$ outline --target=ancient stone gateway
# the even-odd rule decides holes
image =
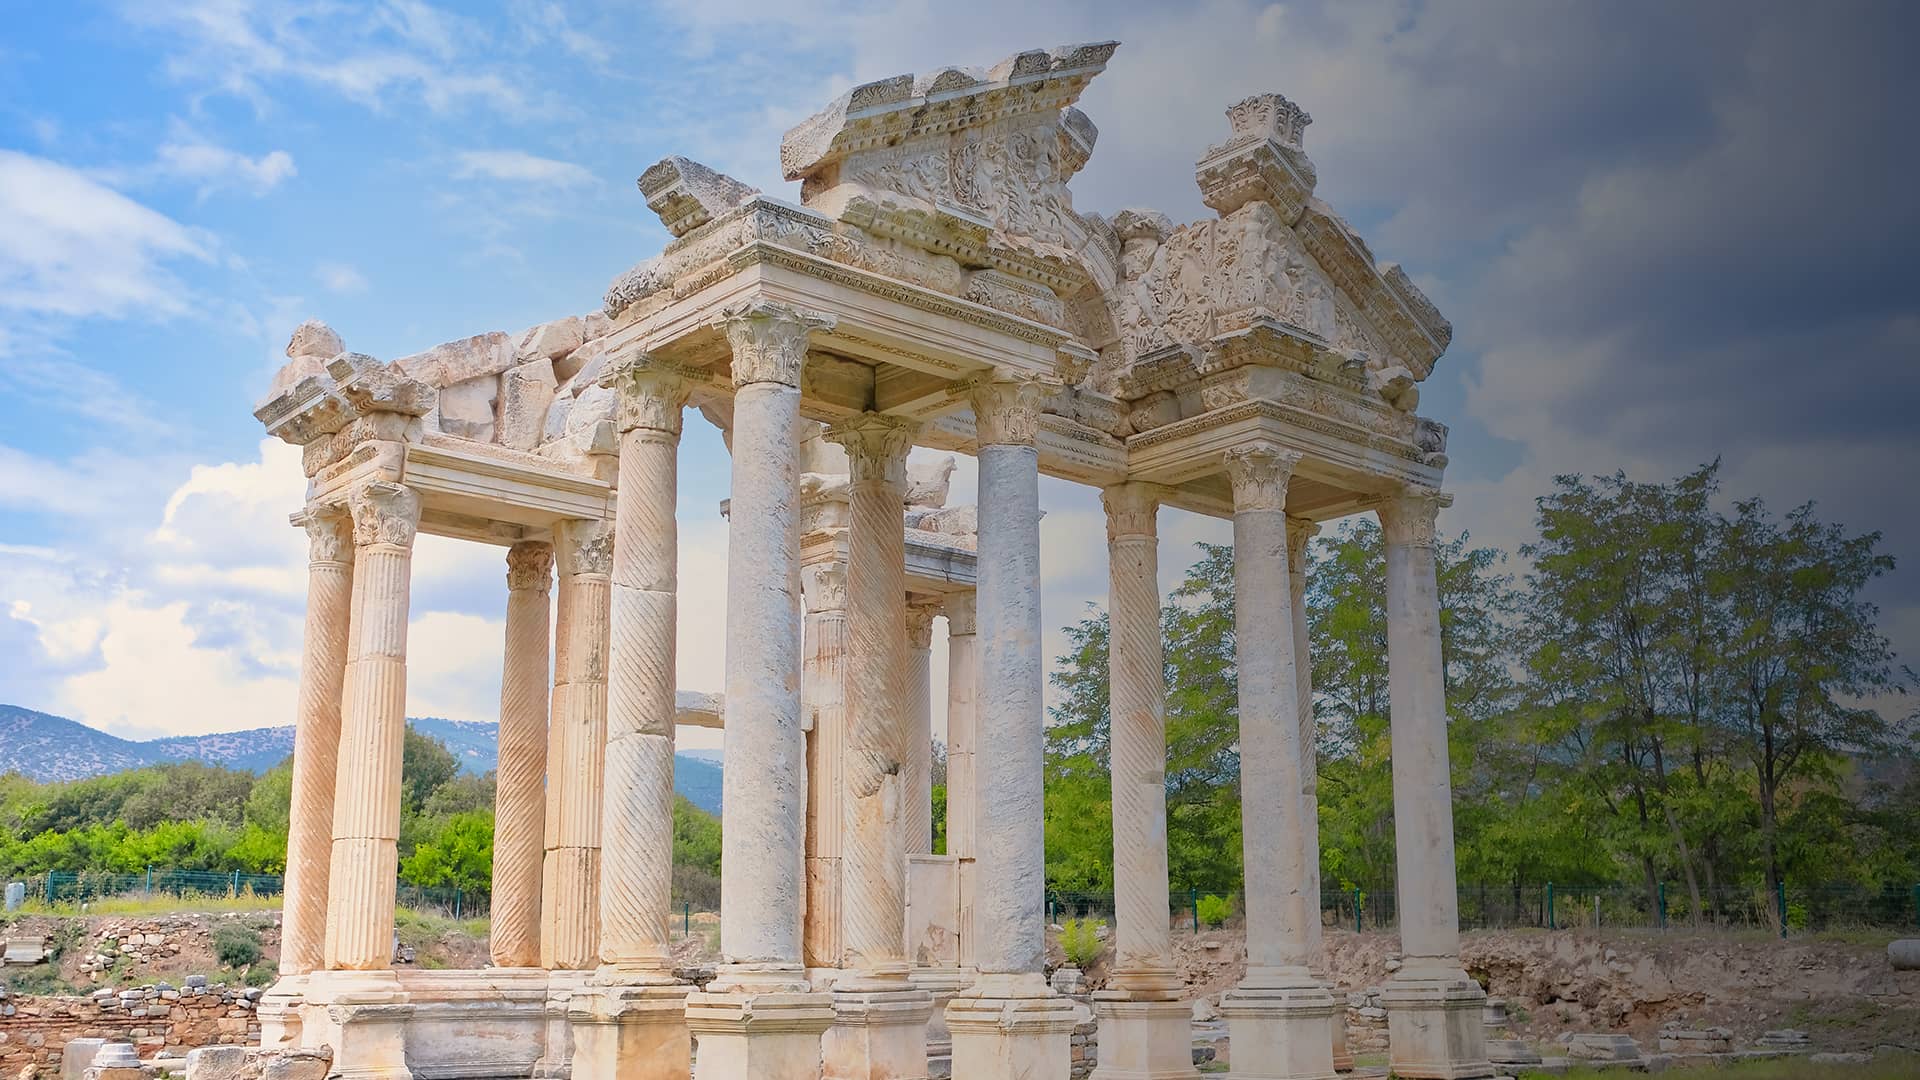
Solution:
[[[1094,149],[1095,127],[1073,104],[1117,46],[1093,43],[861,85],[786,135],[780,156],[805,205],[795,208],[681,157],[655,163],[638,183],[675,240],[616,280],[594,314],[455,342],[387,363],[347,351],[329,328],[303,325],[260,420],[305,453],[312,564],[297,742],[283,974],[261,1011],[270,1044],[331,1047],[338,1076],[673,1078],[715,1079],[925,1078],[932,1044],[961,1079],[1064,1078],[1079,1006],[1044,983],[1039,482],[1042,473],[1102,488],[1110,530],[1117,959],[1099,1014],[1099,1078],[1195,1076],[1169,936],[1155,518],[1161,504],[1234,521],[1249,967],[1225,1003],[1235,1077],[1323,1079],[1352,1066],[1323,973],[1302,563],[1317,522],[1372,511],[1385,528],[1403,965],[1387,989],[1394,1070],[1412,1078],[1488,1076],[1478,986],[1460,968],[1434,553],[1447,429],[1413,411],[1452,330],[1397,266],[1382,263],[1314,191],[1304,111],[1273,93],[1230,106],[1227,139],[1202,153],[1196,177],[1215,218],[1177,226],[1155,212],[1077,213],[1067,185]],[[418,530],[506,547],[508,586],[491,968],[477,971],[393,971],[391,951],[411,544]],[[725,429],[732,458],[724,700],[675,694],[676,449],[688,405]],[[722,968],[701,991],[677,982],[668,957],[674,724],[722,723],[726,732]],[[950,854],[929,855],[927,628],[949,619]],[[908,473],[911,446],[969,452],[980,464],[976,506],[946,506],[946,472]]]

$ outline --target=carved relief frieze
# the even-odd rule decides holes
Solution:
[[[348,495],[353,524],[354,543],[359,546],[379,544],[410,548],[415,537],[420,515],[420,501],[417,493],[407,486],[384,480],[371,480],[354,487]]]

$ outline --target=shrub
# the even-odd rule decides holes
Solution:
[[[1217,927],[1223,926],[1231,912],[1230,902],[1225,898],[1217,895],[1209,894],[1198,899],[1196,906],[1197,915],[1203,925]]]
[[[231,969],[246,967],[259,961],[262,955],[262,943],[257,931],[250,927],[237,923],[225,923],[215,930],[213,940],[215,955],[222,964]]]
[[[1060,942],[1062,949],[1070,963],[1083,969],[1091,965],[1102,953],[1104,946],[1098,932],[1105,927],[1105,923],[1092,919],[1069,919],[1063,924]]]

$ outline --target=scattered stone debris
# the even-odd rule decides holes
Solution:
[[[1664,1053],[1683,1054],[1730,1053],[1733,1048],[1733,1034],[1730,1029],[1718,1027],[1696,1030],[1686,1029],[1676,1021],[1662,1027],[1659,1033],[1658,1049]]]
[[[1608,1033],[1574,1033],[1567,1042],[1568,1058],[1586,1061],[1602,1061],[1627,1062],[1641,1060],[1642,1054],[1637,1043],[1630,1036]]]

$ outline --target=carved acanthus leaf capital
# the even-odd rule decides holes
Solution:
[[[977,382],[967,393],[976,419],[976,440],[979,445],[1035,445],[1040,412],[1051,387],[1045,381],[1031,376]]]
[[[553,546],[547,542],[523,541],[510,547],[507,554],[507,580],[510,591],[536,590],[544,593],[550,589],[555,558]]]
[[[611,571],[615,537],[613,522],[602,520],[577,519],[564,522],[555,528],[555,545],[560,573],[570,575],[608,575]]]
[[[969,592],[949,595],[944,599],[942,609],[948,623],[949,636],[962,635],[971,635],[976,633],[976,594]]]
[[[1373,507],[1381,523],[1386,543],[1391,546],[1430,548],[1436,544],[1437,513],[1451,500],[1440,492],[1424,489],[1409,489],[1401,494],[1380,499]]]
[[[1319,524],[1309,519],[1289,516],[1287,520],[1287,542],[1290,551],[1302,551],[1313,537],[1317,536],[1322,530]]]
[[[1288,484],[1295,468],[1302,459],[1303,454],[1268,444],[1258,444],[1229,450],[1224,455],[1224,464],[1232,487],[1235,511],[1284,511]]]
[[[735,387],[767,382],[797,387],[812,331],[831,329],[835,322],[830,317],[759,299],[730,307],[723,312],[724,327],[732,354],[732,377]]]
[[[810,612],[845,611],[847,602],[846,577],[846,564],[836,561],[814,563],[803,566],[801,571],[803,596],[806,608]]]
[[[846,449],[850,465],[850,480],[854,484],[877,481],[904,488],[906,481],[906,457],[913,444],[916,426],[905,420],[879,413],[865,412],[846,419],[827,428],[824,438]]]
[[[906,607],[906,631],[909,648],[925,650],[931,648],[932,628],[935,617],[942,611],[938,603],[908,603]]]
[[[336,506],[310,505],[296,519],[306,533],[309,541],[309,559],[311,564],[334,563],[351,563],[353,556],[353,519],[345,509]]]
[[[370,480],[354,488],[349,495],[349,505],[353,521],[354,543],[359,546],[382,544],[410,548],[416,535],[420,513],[420,503],[417,493],[403,485],[384,480]]]
[[[682,413],[693,389],[693,374],[679,365],[657,360],[645,353],[635,353],[610,366],[599,381],[601,385],[614,389],[619,396],[618,429],[623,432],[639,429],[647,429],[678,435],[682,429]]]
[[[1160,491],[1154,485],[1135,482],[1129,482],[1106,487],[1102,492],[1102,502],[1106,512],[1108,538],[1110,543],[1125,538],[1140,538],[1151,539],[1156,536],[1158,510],[1160,503]]]

